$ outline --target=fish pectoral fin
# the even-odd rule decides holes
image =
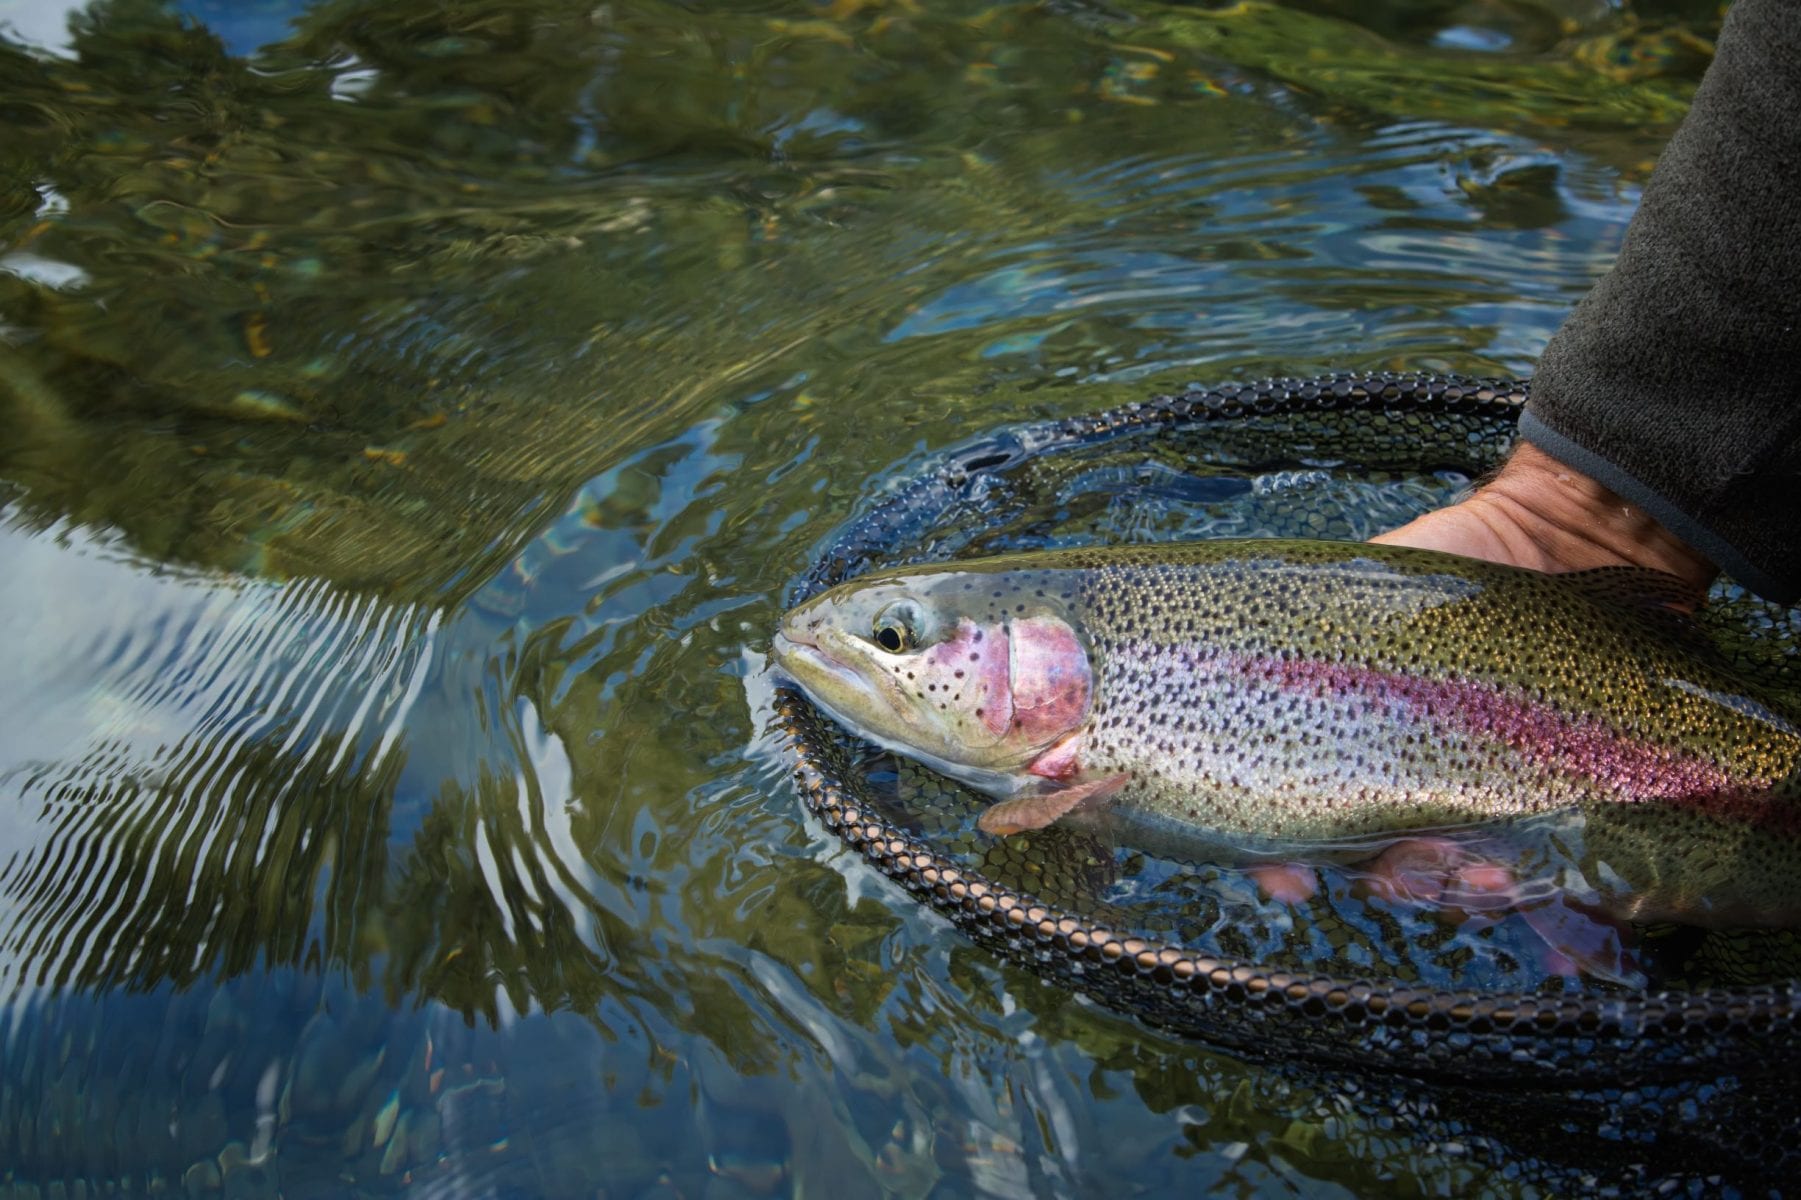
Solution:
[[[978,820],[978,828],[991,835],[1002,836],[1042,828],[1073,811],[1092,806],[1121,789],[1131,778],[1122,773],[1029,793],[1001,802],[986,809]]]

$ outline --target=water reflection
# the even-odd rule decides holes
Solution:
[[[314,903],[349,918],[357,887],[382,877],[385,796],[401,770],[401,729],[428,672],[438,615],[412,606],[394,608],[317,584],[281,585],[160,570],[77,528],[31,537],[14,514],[0,535],[11,564],[7,610],[34,632],[21,669],[7,679],[3,779],[9,798],[8,860],[0,873],[0,891],[10,912],[0,942],[0,974],[6,988],[189,982],[270,960],[319,962],[333,951],[307,932]],[[348,881],[329,868],[342,862],[353,869]]]

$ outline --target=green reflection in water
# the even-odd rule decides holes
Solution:
[[[1550,1151],[1506,1135],[1486,1157],[1442,1151],[1359,1084],[1216,1056],[1058,996],[957,942],[805,824],[746,700],[786,582],[892,464],[999,423],[1092,409],[1195,378],[1385,366],[1523,374],[1559,317],[1608,261],[1648,164],[1700,75],[1713,4],[1624,13],[1574,4],[1353,6],[854,3],[322,4],[232,11],[121,0],[74,9],[66,38],[0,43],[0,470],[6,671],[0,696],[0,977],[9,991],[1,1186],[108,1180],[265,1194],[455,1182],[528,1194],[1093,1194],[1215,1185],[1247,1191],[1512,1188],[1504,1164]],[[1396,517],[1449,493],[1443,479],[1360,497]],[[1155,524],[1128,505],[1106,517],[1132,537]]]

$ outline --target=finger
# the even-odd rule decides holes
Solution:
[[[1261,893],[1266,898],[1293,905],[1302,903],[1312,898],[1318,892],[1318,877],[1314,869],[1303,864],[1260,864],[1247,868],[1247,873],[1257,884]]]

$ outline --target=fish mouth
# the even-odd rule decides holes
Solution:
[[[817,634],[799,627],[791,617],[783,621],[775,636],[775,641],[778,647],[785,643],[791,645],[800,645],[817,648],[818,642]]]
[[[782,627],[774,636],[771,653],[777,666],[799,684],[813,702],[839,722],[866,737],[880,738],[879,728],[892,727],[897,719],[905,722],[906,694],[885,673],[874,675],[830,650],[836,637],[830,629],[815,632]]]
[[[778,665],[805,685],[804,671],[809,669],[834,677],[863,691],[870,690],[864,677],[849,664],[833,656],[820,647],[816,639],[782,630],[773,635],[772,653]]]

